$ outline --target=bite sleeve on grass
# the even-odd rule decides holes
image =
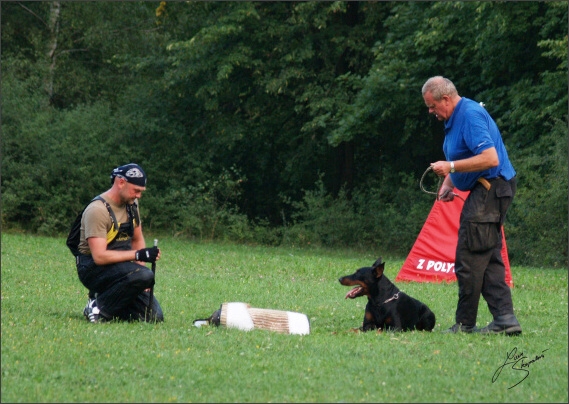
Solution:
[[[237,328],[245,331],[249,331],[253,329],[263,329],[288,334],[306,335],[310,333],[310,326],[308,318],[305,314],[295,312],[269,309],[253,308],[248,304],[239,302],[222,303],[221,309],[220,324],[230,328]]]

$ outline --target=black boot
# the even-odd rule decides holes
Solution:
[[[522,333],[522,329],[517,319],[514,314],[504,315],[495,317],[493,321],[487,326],[483,328],[478,331],[482,334],[501,334],[503,333],[507,335],[518,335]]]

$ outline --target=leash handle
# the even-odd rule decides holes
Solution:
[[[442,186],[443,182],[442,176],[441,178],[440,176],[438,182],[437,187],[437,191],[435,192],[429,191],[424,187],[423,182],[424,179],[427,173],[432,170],[432,166],[429,166],[425,171],[422,176],[419,184],[421,189],[424,193],[434,195],[436,196],[436,200],[438,201],[446,196],[450,194],[455,197],[457,197],[463,201],[465,203],[465,199],[459,195],[450,190],[446,191],[443,195],[439,196],[439,192]]]
[[[428,172],[432,170],[432,166],[429,166],[425,171],[422,176],[419,183],[420,187],[421,190],[425,193],[437,196],[438,199],[438,192],[440,188],[442,185],[442,178],[439,178],[437,186],[437,192],[428,191],[424,186],[423,183],[424,179]]]
[[[148,308],[148,312],[150,315],[153,314],[153,299],[154,301],[153,295],[154,289],[154,285],[153,285],[150,290],[149,303]],[[156,268],[156,261],[153,261],[151,267],[151,271],[152,269],[153,274],[155,274]],[[158,243],[158,239],[154,239],[154,247],[157,247]]]

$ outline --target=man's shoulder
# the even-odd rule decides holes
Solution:
[[[92,200],[87,206],[83,214],[84,217],[96,218],[101,217],[107,217],[109,216],[107,208],[103,200]]]
[[[469,99],[464,99],[466,101],[461,109],[461,116],[460,118],[461,122],[465,122],[471,125],[487,127],[492,119],[486,109],[477,102]]]
[[[107,209],[104,203],[99,200],[93,200],[86,208],[83,214],[82,221],[82,226],[84,230],[85,239],[92,237],[96,237],[105,238],[107,233],[111,226],[111,220]]]
[[[471,99],[463,97],[461,101],[462,101],[462,103],[461,108],[464,113],[475,113],[477,114],[482,113],[486,110],[479,103]]]

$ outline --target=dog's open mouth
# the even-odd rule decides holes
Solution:
[[[347,293],[345,297],[346,299],[348,298],[353,299],[363,295],[364,293],[364,291],[362,287],[360,286],[356,286]]]

